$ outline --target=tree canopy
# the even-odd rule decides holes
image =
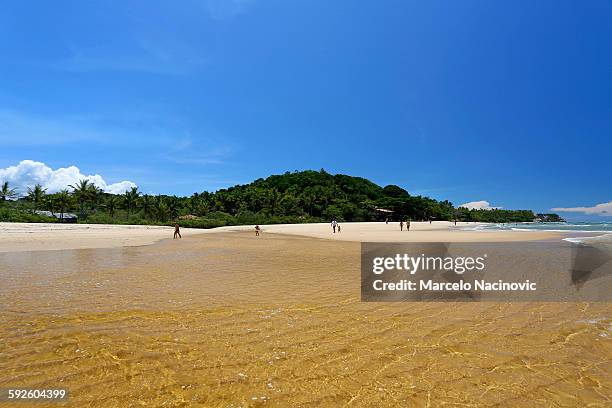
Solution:
[[[212,192],[195,193],[188,197],[142,195],[135,187],[121,195],[106,194],[87,180],[82,180],[59,193],[49,194],[39,186],[30,189],[28,197],[11,205],[27,209],[28,202],[32,209],[44,208],[53,212],[78,210],[81,221],[107,223],[162,224],[178,219],[186,226],[205,227],[236,224],[317,222],[335,219],[339,221],[378,221],[387,218],[394,220],[450,220],[492,222],[532,222],[536,217],[531,210],[471,210],[464,208],[456,208],[447,200],[441,201],[418,195],[413,195],[397,185],[380,186],[364,178],[338,174],[333,175],[322,169],[286,173],[258,179],[250,183],[231,187]],[[16,192],[6,184],[3,188],[3,198],[13,198]]]

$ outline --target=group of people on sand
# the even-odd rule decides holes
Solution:
[[[174,235],[173,239],[181,239],[182,237],[180,232],[180,228],[178,223],[175,223],[174,228]],[[261,229],[259,225],[256,225],[255,228],[255,236],[260,236],[260,233]],[[338,229],[339,231],[339,226]]]
[[[404,222],[402,219],[400,222],[400,231],[404,231],[403,230],[405,224],[406,230],[407,232],[408,230],[409,232],[411,223],[410,219],[408,219]]]
[[[333,218],[331,225],[334,235],[336,232],[341,233],[341,227],[337,220]],[[174,239],[181,239],[182,237],[180,231],[179,223],[175,223],[174,228]],[[405,225],[407,232],[410,228],[410,219],[408,219],[404,222],[402,219],[400,222],[400,230],[403,231]],[[261,229],[259,225],[254,226],[255,232],[255,236],[260,236]],[[388,218],[384,221],[388,224]]]
[[[411,230],[410,229],[411,222],[409,218],[404,221],[405,220],[400,220],[400,231],[403,231],[405,225],[407,231]],[[386,224],[389,224],[389,218],[386,218],[385,221]]]

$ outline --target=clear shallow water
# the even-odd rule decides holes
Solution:
[[[612,351],[612,303],[528,302],[360,302],[360,243],[267,234],[256,240],[250,233],[218,233],[166,241],[142,247],[0,253],[0,388],[68,388],[71,398],[61,407],[121,408],[130,406],[205,407],[365,406],[382,407],[442,405],[533,406],[535,401],[548,406],[609,406],[612,384],[609,362]],[[535,253],[520,251],[533,243],[507,243],[508,257],[525,259]],[[533,273],[547,266],[542,261]],[[9,406],[35,406],[15,403]]]

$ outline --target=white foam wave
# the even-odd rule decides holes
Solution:
[[[562,240],[576,244],[581,244],[596,241],[594,242],[599,242],[612,243],[612,234],[608,233],[608,234],[594,236],[580,237],[571,237],[565,238]]]
[[[518,231],[538,231],[553,232],[574,233],[609,233],[609,231],[607,230],[581,230],[559,229],[527,229],[515,228],[511,228],[511,230]]]

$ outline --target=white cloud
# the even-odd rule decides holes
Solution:
[[[560,207],[552,208],[551,211],[568,212],[580,212],[586,214],[597,215],[612,216],[612,201],[605,203],[601,203],[591,207],[570,207],[566,208]]]
[[[463,207],[468,209],[485,210],[486,210],[500,209],[504,207],[497,207],[491,206],[489,202],[487,201],[481,200],[483,201],[476,201],[465,203],[459,206],[459,207]]]
[[[40,183],[46,189],[48,193],[53,193],[67,188],[68,185],[77,183],[82,179],[87,179],[94,184],[106,192],[116,194],[121,194],[132,187],[136,187],[136,184],[130,181],[125,181],[109,184],[105,181],[101,175],[83,175],[77,166],[71,166],[54,170],[44,163],[30,160],[23,160],[18,165],[5,168],[0,168],[0,182],[8,181],[12,186],[17,188],[20,193],[24,193],[28,188]]]

